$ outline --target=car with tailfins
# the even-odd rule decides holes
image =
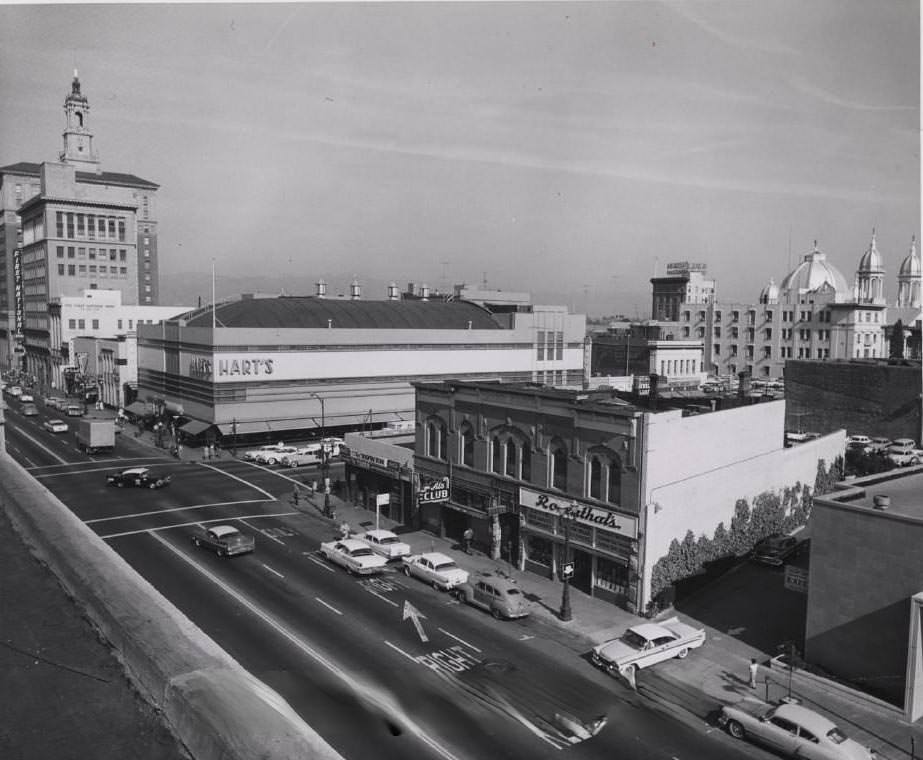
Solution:
[[[148,467],[134,467],[114,473],[107,474],[106,479],[107,485],[123,488],[127,486],[154,489],[166,486],[171,482],[172,476],[155,473]]]
[[[285,456],[296,453],[299,450],[293,446],[281,446],[271,449],[260,451],[252,458],[256,463],[273,466],[282,462]]]
[[[514,619],[528,616],[530,612],[528,602],[514,579],[490,573],[479,573],[453,588],[451,594],[460,601],[488,612],[496,619]]]
[[[322,543],[320,547],[320,554],[328,560],[345,568],[350,574],[359,575],[368,575],[382,572],[387,562],[385,558],[373,552],[371,548],[363,541],[352,538]]]
[[[271,451],[277,451],[280,449],[286,447],[281,442],[276,444],[264,445],[257,448],[243,451],[240,458],[246,461],[255,461],[258,455],[264,452]]]
[[[409,545],[405,543],[392,531],[381,529],[376,529],[357,535],[356,538],[365,542],[373,551],[389,560],[397,560],[412,553]]]
[[[782,756],[810,760],[877,760],[881,757],[877,752],[851,739],[832,721],[816,712],[798,704],[784,703],[774,706],[752,698],[746,698],[731,705],[722,705],[718,722],[736,739],[746,739],[773,749]]]
[[[233,526],[222,524],[199,529],[192,535],[192,542],[197,547],[202,547],[212,550],[220,557],[230,557],[255,551],[255,538],[242,532]]]
[[[467,571],[459,567],[451,557],[439,552],[432,552],[416,555],[409,555],[402,558],[402,571],[408,576],[415,577],[428,583],[436,589],[447,591],[467,581],[469,575]]]
[[[607,641],[594,647],[592,653],[592,659],[595,664],[612,674],[629,675],[637,670],[671,658],[684,659],[691,650],[703,646],[706,637],[705,630],[681,622],[677,616],[663,621],[644,623],[628,628],[621,637]]]

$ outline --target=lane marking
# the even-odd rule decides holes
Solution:
[[[317,565],[331,572],[336,572],[327,563],[320,560],[313,556],[313,554],[309,552],[302,552],[302,554]]]
[[[116,520],[120,520],[153,515],[158,514],[164,514],[178,511],[204,509],[206,508],[256,503],[266,503],[266,500],[258,499],[229,502],[223,502],[189,506],[144,512],[138,513],[86,520],[84,524],[91,524]]]
[[[420,741],[447,760],[461,760],[448,749],[431,738],[426,731],[409,717],[391,695],[378,689],[374,689],[371,684],[362,682],[342,669],[320,653],[241,593],[222,580],[204,566],[157,534],[152,532],[151,536],[200,573],[308,656],[344,682],[353,692],[359,701],[369,703],[381,713],[399,725],[407,729]]]
[[[482,650],[473,645],[469,643],[457,636],[442,628],[439,628],[438,630],[462,644],[479,653],[482,653]]]
[[[284,578],[284,575],[275,570],[264,563],[260,563],[265,569],[274,574],[280,578]]]
[[[383,595],[372,589],[367,586],[362,587],[369,593],[375,596],[389,604],[396,607],[400,606],[399,604],[389,599]]]
[[[403,650],[399,647],[393,644],[389,641],[385,639],[384,643],[402,655],[416,664],[419,664],[416,658]]]
[[[534,636],[525,634],[522,634],[519,639],[519,641],[526,641],[530,640],[534,638]]]
[[[245,525],[249,528],[258,532],[265,537],[270,539],[281,545],[285,546],[284,542],[273,536],[265,530],[256,528],[247,524],[243,518],[238,521]]]
[[[205,463],[200,463],[200,466],[222,474],[228,477],[236,480],[258,491],[266,496],[268,500],[276,501],[277,499],[271,494],[263,489],[244,479],[222,469]]]
[[[212,523],[222,523],[239,520],[289,516],[300,514],[296,512],[282,512],[284,513],[260,514],[248,515],[237,518],[219,518],[215,519],[189,522],[159,527],[149,528],[104,535],[99,536],[104,540],[121,537],[148,533],[153,534],[162,531],[185,527],[205,525]]]
[[[332,611],[338,615],[343,615],[343,613],[331,605],[320,598],[315,596],[315,600]]]
[[[22,429],[18,429],[16,432],[50,455],[59,462],[63,464],[74,464],[69,462],[61,457],[56,453],[46,446],[40,441],[31,436]]]
[[[134,467],[146,465],[152,467],[160,466],[163,462],[174,461],[163,458],[142,457],[144,458],[123,458],[108,460],[70,461],[62,460],[62,464],[36,466],[31,468],[30,473],[37,479],[67,476],[80,475],[96,472],[111,472],[114,465],[120,465],[120,469],[126,469],[130,466]],[[38,469],[59,468],[64,466],[81,468],[76,470],[39,473],[35,473]],[[81,466],[91,464],[99,464],[105,462],[112,462],[110,466],[88,468]]]

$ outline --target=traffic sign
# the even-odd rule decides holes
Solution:
[[[567,562],[562,564],[562,578],[571,578],[574,574],[574,562]]]

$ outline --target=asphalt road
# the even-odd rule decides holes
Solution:
[[[347,758],[551,758],[563,749],[577,757],[662,758],[753,758],[754,748],[734,742],[713,727],[675,720],[565,648],[539,619],[501,623],[395,571],[373,579],[355,579],[317,556],[319,542],[331,539],[331,522],[293,509],[288,500],[292,485],[287,476],[229,458],[208,464],[185,464],[150,451],[125,435],[114,456],[92,458],[74,450],[72,434],[47,434],[36,418],[24,419],[13,413],[7,420],[8,449],[45,485],[192,620],[256,676],[275,688],[327,740]],[[257,538],[257,552],[226,561],[190,544],[193,525],[228,521]],[[107,488],[104,473],[140,464],[173,474],[171,486],[156,490]],[[595,738],[577,742],[568,727],[603,716],[608,720]],[[420,630],[403,614],[407,601],[422,614]]]

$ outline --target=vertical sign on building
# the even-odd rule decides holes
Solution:
[[[22,345],[23,341],[24,323],[24,298],[22,268],[22,251],[21,247],[16,247],[13,252],[14,285],[15,329],[15,353],[19,354],[24,352]]]

